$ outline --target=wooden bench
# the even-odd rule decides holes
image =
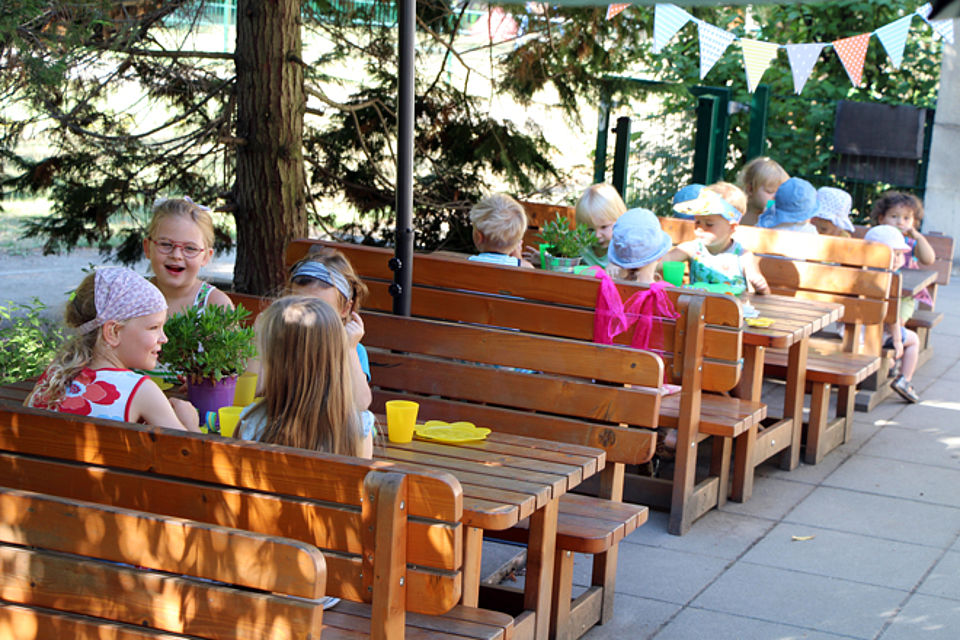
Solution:
[[[685,532],[696,518],[726,500],[731,443],[766,416],[765,405],[701,392],[705,390],[725,392],[736,386],[741,370],[742,313],[736,300],[721,295],[673,290],[668,293],[678,310],[699,309],[689,318],[662,321],[664,347],[660,354],[672,380],[683,385],[701,405],[692,414],[683,414],[683,394],[668,396],[662,400],[659,425],[679,430],[675,478],[680,480],[678,489],[660,480],[627,475],[624,494],[629,500],[671,509],[670,531],[679,534]],[[413,277],[412,315],[420,317],[519,329],[524,332],[591,342],[599,280],[555,273],[499,267],[447,256],[417,254]],[[380,311],[393,308],[389,288],[393,277],[387,265],[393,253],[386,249],[299,239],[288,246],[286,261],[290,265],[319,243],[342,250],[371,290],[366,306]],[[714,447],[709,474],[700,481],[695,475],[699,443],[712,435]],[[617,286],[623,300],[646,287],[624,284]],[[623,333],[617,342],[628,345],[631,337]],[[733,472],[754,473],[744,465]],[[688,342],[692,334],[701,336],[700,342]]]
[[[449,421],[466,420],[510,434],[598,447],[607,451],[607,464],[600,476],[600,498],[569,494],[560,497],[552,606],[551,635],[558,639],[577,638],[595,624],[609,621],[613,614],[618,542],[647,520],[647,507],[618,503],[622,500],[625,464],[639,465],[650,460],[654,451],[655,433],[627,427],[657,427],[664,367],[659,357],[647,352],[475,326],[448,323],[369,312],[362,315],[367,329],[364,341],[370,358],[375,410],[381,410],[388,399],[411,399],[420,403],[422,416],[437,416]],[[594,554],[592,586],[572,603],[573,553]],[[490,535],[527,542],[527,529],[523,526]],[[610,383],[612,371],[620,381],[624,371],[629,377],[629,387]]]
[[[906,324],[907,327],[917,332],[920,342],[920,351],[918,361],[918,367],[927,362],[932,355],[931,330],[943,320],[943,313],[935,311],[935,304],[939,285],[949,285],[953,267],[954,245],[954,239],[941,233],[935,232],[923,234],[935,252],[935,262],[931,265],[921,265],[920,269],[936,271],[937,275],[935,283],[927,287],[934,305],[918,304],[913,316]],[[855,228],[854,237],[861,238],[869,228],[858,224]]]
[[[545,224],[554,220],[559,216],[568,220],[571,226],[576,226],[575,208],[564,205],[553,205],[529,202],[520,202],[527,214],[528,226],[524,234],[523,245],[537,247],[542,240],[539,234]]]
[[[807,357],[806,378],[811,395],[810,414],[806,427],[805,463],[818,463],[828,452],[848,439],[852,428],[856,388],[879,370],[883,319],[887,312],[892,284],[891,251],[882,245],[850,239],[742,226],[737,229],[735,238],[758,256],[760,268],[771,288],[772,293],[810,300],[836,302],[844,305],[844,341],[841,345],[812,339]],[[660,223],[676,243],[694,239],[693,222],[664,217]],[[784,379],[788,366],[787,352],[770,348],[765,355],[765,375]],[[836,411],[832,419],[828,413],[832,387],[838,391]],[[863,346],[857,338],[862,330],[865,334]]]
[[[16,637],[55,638],[161,638],[206,638],[215,639],[320,638],[326,573],[323,555],[311,545],[287,539],[98,504],[0,487],[0,565],[0,593],[0,627]]]
[[[449,474],[360,459],[47,412],[11,405],[10,392],[0,403],[0,486],[83,500],[304,541],[324,551],[328,578],[326,593],[345,600],[323,614],[324,635],[339,636],[370,635],[375,638],[444,637],[507,638],[512,632],[511,616],[458,605],[462,589],[463,537],[462,533],[463,499],[460,483]]]

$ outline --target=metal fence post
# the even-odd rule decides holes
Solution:
[[[703,184],[709,184],[723,179],[727,150],[727,142],[729,130],[729,108],[732,91],[728,88],[718,87],[697,86],[690,89],[691,93],[699,97],[712,96],[716,99],[716,106],[710,108],[711,116],[708,132],[711,138],[709,147],[710,159],[707,163],[707,170],[703,175]],[[700,115],[698,102],[698,127],[697,136],[700,137]]]
[[[601,101],[598,113],[598,127],[595,151],[594,173],[593,182],[598,183],[605,182],[606,166],[606,160],[608,140],[608,133],[610,118],[610,102],[609,98],[605,98]]]
[[[697,116],[694,146],[693,182],[701,184],[711,184],[715,169],[715,154],[714,150],[715,140],[714,129],[721,100],[716,95],[699,95],[696,112]]]
[[[750,111],[750,121],[746,161],[763,155],[766,138],[766,129],[770,95],[770,86],[765,84],[760,84],[753,94]]]
[[[616,137],[615,142],[615,150],[613,170],[613,186],[618,192],[623,200],[626,201],[626,184],[629,160],[630,138],[630,132],[631,126],[629,117],[619,117],[614,132]]]

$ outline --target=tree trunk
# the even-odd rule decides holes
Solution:
[[[302,149],[303,120],[305,101],[301,48],[300,0],[239,0],[237,10],[236,68],[237,72],[237,136],[247,142],[237,146],[236,175],[233,196],[236,207],[237,245],[234,286],[240,292],[262,295],[274,294],[283,283],[283,251],[289,239],[305,236],[308,231],[305,204],[305,179]]]

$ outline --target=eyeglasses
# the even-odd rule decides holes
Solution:
[[[150,240],[161,254],[166,255],[172,254],[175,248],[180,248],[184,257],[190,259],[194,258],[201,254],[205,249],[189,243],[170,242],[165,240],[159,241],[150,238]]]

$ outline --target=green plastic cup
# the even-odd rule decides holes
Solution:
[[[667,261],[662,264],[663,279],[673,285],[678,287],[682,286],[685,270],[685,263],[678,261]]]

